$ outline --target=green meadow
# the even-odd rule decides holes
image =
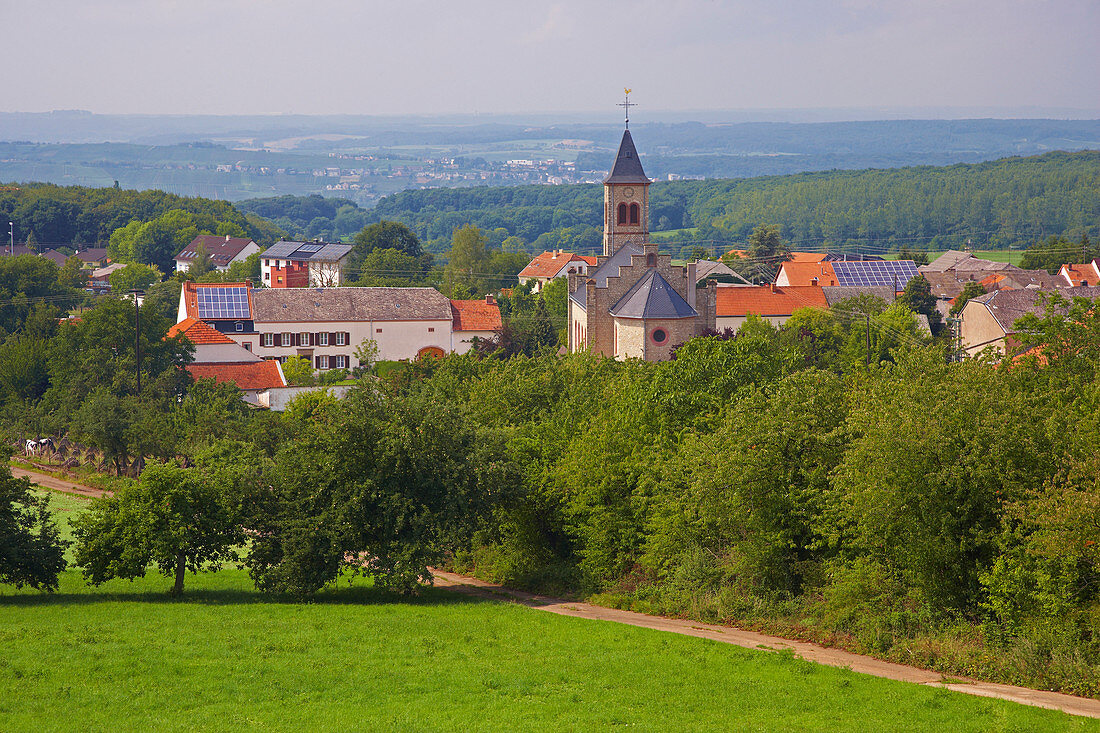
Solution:
[[[790,656],[616,624],[562,617],[512,604],[478,599],[434,588],[413,599],[386,594],[363,580],[344,582],[305,604],[257,593],[245,572],[230,567],[215,574],[190,576],[184,598],[174,601],[165,594],[170,582],[154,573],[138,582],[114,581],[94,589],[85,585],[76,569],[65,572],[54,595],[0,587],[0,731],[108,730],[597,730],[621,726],[644,730],[850,730],[965,731],[1100,730],[1100,721],[822,667]],[[83,500],[57,496],[53,506],[64,524]]]

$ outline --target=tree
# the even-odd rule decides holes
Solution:
[[[378,344],[374,339],[364,338],[356,348],[354,354],[358,365],[355,369],[356,376],[360,377],[373,369],[380,353]]]
[[[1100,249],[1092,245],[1087,233],[1082,233],[1080,240],[1075,244],[1064,236],[1051,236],[1030,246],[1023,254],[1020,266],[1024,269],[1046,269],[1050,274],[1055,274],[1063,264],[1076,264],[1089,262],[1100,255]]]
[[[790,259],[790,247],[782,240],[779,227],[775,225],[757,225],[749,238],[746,256],[741,259],[731,258],[723,261],[752,282],[773,281],[781,263]]]
[[[385,248],[373,250],[358,262],[359,273],[358,286],[394,287],[423,285],[429,270],[433,255],[425,254],[415,258],[398,249]]]
[[[383,220],[367,226],[354,236],[353,260],[361,259],[377,249],[395,249],[413,258],[420,257],[423,253],[421,243],[413,231],[403,223]]]
[[[897,260],[911,260],[917,265],[927,265],[929,261],[928,253],[924,251],[920,251],[914,252],[910,250],[908,246],[904,245],[899,250],[897,256]]]
[[[116,294],[123,294],[133,290],[144,290],[153,284],[161,281],[163,274],[155,267],[138,263],[132,263],[109,274],[109,280],[112,292]]]
[[[965,284],[961,293],[956,298],[954,303],[950,309],[949,314],[952,316],[956,316],[961,313],[967,302],[971,299],[984,295],[986,292],[984,287],[979,282],[970,281]]]
[[[922,275],[918,275],[907,283],[898,301],[908,306],[914,313],[923,314],[928,318],[930,328],[933,334],[938,332],[942,321],[942,317],[937,308],[937,300],[931,291],[931,286],[928,280]]]
[[[456,287],[462,284],[474,292],[483,291],[484,267],[490,257],[486,248],[487,240],[478,227],[473,225],[466,225],[454,231],[449,259],[445,269],[445,280],[448,291],[455,297]]]
[[[283,372],[289,386],[313,386],[316,382],[313,368],[310,362],[307,358],[295,356],[296,357],[289,357],[282,365]]]
[[[64,551],[67,543],[61,540],[56,526],[48,509],[49,495],[36,496],[27,478],[14,478],[6,465],[0,468],[0,583],[14,585],[18,588],[26,585],[41,590],[56,591],[58,575],[66,566]]]
[[[145,576],[148,564],[155,564],[163,575],[174,579],[171,595],[183,594],[185,572],[216,571],[224,562],[236,559],[234,547],[244,542],[245,536],[220,487],[196,469],[186,469],[170,464],[150,464],[139,481],[119,489],[114,496],[96,499],[87,512],[73,521],[73,532],[77,541],[76,563],[82,567],[84,577],[95,586],[114,578],[132,579]]]
[[[201,243],[195,248],[193,257],[187,271],[189,275],[196,278],[200,277],[216,269],[204,244]]]

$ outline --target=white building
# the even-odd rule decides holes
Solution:
[[[198,235],[182,250],[174,258],[176,271],[185,271],[189,269],[196,254],[196,250],[201,243],[216,270],[225,271],[234,262],[243,261],[253,254],[260,252],[261,248],[251,239],[226,236],[210,235]]]
[[[261,260],[261,278],[264,285],[271,288],[308,287],[337,287],[343,284],[345,265],[353,246],[349,245],[318,242],[303,242],[281,241],[264,251]]]
[[[474,338],[492,338],[502,330],[499,308],[489,295],[484,301],[451,301],[432,288],[302,288],[253,290],[249,283],[184,283],[182,287],[177,321],[195,317],[263,359],[285,360],[293,355],[309,359],[317,370],[359,367],[354,351],[365,341],[372,340],[377,347],[379,360],[404,360],[469,351]]]

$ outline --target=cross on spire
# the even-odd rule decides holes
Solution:
[[[629,103],[629,94],[633,91],[629,88],[624,88],[624,102],[615,105],[624,107],[625,117],[625,125],[627,130],[629,127],[629,108],[632,106],[637,106],[636,103]]]

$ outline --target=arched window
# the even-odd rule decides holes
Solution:
[[[626,203],[620,203],[618,207],[617,220],[617,224],[625,224],[627,221],[628,211]]]
[[[640,208],[637,203],[631,203],[629,211],[629,218],[630,224],[635,224],[639,223],[639,216]]]
[[[651,334],[652,341],[656,344],[663,344],[667,340],[668,336],[667,332],[663,329],[659,328],[654,330]]]
[[[653,253],[649,253],[647,256],[646,266],[652,268],[657,266],[657,256]]]

